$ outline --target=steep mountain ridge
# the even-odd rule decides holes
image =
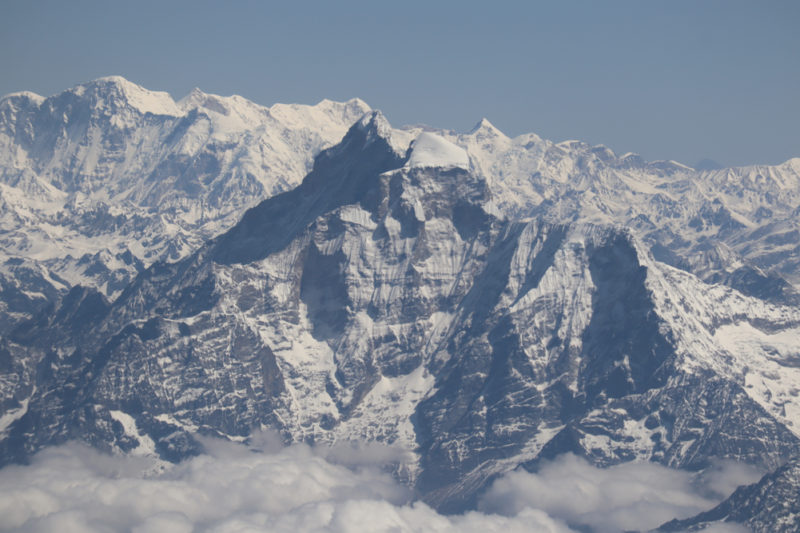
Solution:
[[[570,450],[602,465],[645,459],[681,468],[702,469],[717,459],[733,459],[771,469],[800,453],[797,412],[800,381],[795,365],[800,314],[797,307],[763,301],[656,261],[635,230],[583,222],[558,225],[544,219],[511,219],[497,206],[502,199],[470,160],[469,169],[453,143],[431,132],[416,145],[406,132],[392,129],[380,113],[370,113],[353,126],[340,144],[321,152],[304,183],[249,210],[232,229],[176,263],[157,263],[140,274],[111,305],[89,292],[74,292],[51,319],[19,330],[2,346],[11,367],[3,375],[5,409],[15,417],[3,430],[2,458],[21,459],[46,445],[77,437],[113,450],[128,451],[153,442],[153,452],[174,460],[196,451],[195,433],[243,439],[255,428],[271,427],[294,441],[380,441],[413,450],[417,460],[398,473],[430,502],[445,510],[464,510],[495,476],[519,466],[534,468],[538,461]],[[121,412],[135,422],[136,435],[117,422]],[[731,340],[738,334],[750,340],[746,349]]]

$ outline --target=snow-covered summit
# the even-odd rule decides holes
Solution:
[[[0,104],[6,101],[20,100],[26,100],[31,101],[38,105],[46,98],[34,92],[28,91],[19,91],[15,92],[9,93],[0,97]]]
[[[422,132],[411,144],[409,158],[407,164],[410,168],[421,167],[457,167],[469,169],[469,157],[466,151],[462,148],[438,135],[427,132]]]
[[[364,114],[356,123],[354,127],[366,134],[368,140],[379,138],[388,139],[392,133],[392,128],[388,121],[381,111],[376,110]]]
[[[469,135],[472,135],[484,137],[497,137],[508,138],[505,134],[484,117],[470,130]]]
[[[143,114],[149,113],[156,115],[178,116],[182,113],[168,92],[148,90],[120,76],[108,76],[75,86],[69,91],[76,95],[90,97],[97,101],[101,101],[116,97],[122,100],[134,109]]]
[[[354,125],[354,129],[355,127],[366,135],[367,140],[365,148],[378,139],[383,139],[392,149],[395,154],[399,156],[405,156],[409,146],[413,139],[413,133],[405,130],[398,129],[394,129],[380,110],[366,112]]]

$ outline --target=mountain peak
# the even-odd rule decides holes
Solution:
[[[237,97],[223,97],[216,95],[207,93],[196,87],[188,94],[175,104],[184,113],[196,108],[200,108],[227,116],[231,114],[231,108],[236,106]],[[244,104],[251,104],[248,100]]]
[[[322,108],[343,106],[360,109],[363,109],[363,114],[372,111],[371,107],[362,99],[355,97],[344,101],[337,101],[326,98],[318,102],[315,106]]]
[[[208,95],[198,87],[194,87],[189,93],[178,101],[176,103],[178,107],[185,111],[192,108],[199,106],[205,100]]]
[[[475,135],[479,134],[495,136],[505,136],[502,132],[492,124],[489,120],[484,117],[470,130],[469,135]]]
[[[359,98],[352,98],[348,100],[340,103],[338,102],[331,102],[331,106],[334,108],[341,107],[341,112],[350,116],[356,116],[366,114],[372,111],[372,108],[363,100]]]
[[[408,148],[409,140],[401,131],[393,129],[388,121],[381,111],[377,110],[373,110],[364,114],[361,119],[354,124],[352,128],[361,132],[366,136],[365,148],[377,140],[380,139],[384,140],[398,156],[403,156]]]
[[[366,110],[370,110],[371,109],[369,105],[363,100],[361,98],[355,97],[343,102],[347,105],[351,106],[355,106],[363,108]]]
[[[9,93],[0,97],[0,101],[1,100],[23,99],[32,101],[38,104],[42,102],[45,98],[40,95],[30,91],[19,91],[17,92]]]
[[[143,114],[150,113],[156,115],[180,116],[181,112],[169,93],[161,91],[150,91],[120,76],[114,75],[96,79],[76,86],[69,91],[80,97],[86,97],[100,101],[121,100],[129,106]]]
[[[119,75],[110,75],[97,78],[88,83],[106,83],[118,85],[137,85],[125,78]]]
[[[466,151],[462,148],[450,142],[439,136],[429,132],[422,132],[411,144],[409,157],[407,165],[411,167],[457,167],[469,169],[469,157]]]
[[[385,138],[389,136],[392,128],[385,116],[379,109],[365,113],[355,126],[361,131],[368,134],[373,133],[382,137]]]

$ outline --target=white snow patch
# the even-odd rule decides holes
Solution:
[[[2,100],[17,98],[26,98],[38,104],[39,104],[45,100],[45,97],[30,91],[18,91],[16,92],[8,93],[0,98]]]
[[[124,94],[129,104],[136,109],[143,113],[150,113],[158,115],[180,116],[182,113],[170,95],[166,92],[148,90],[119,76],[111,76],[97,79],[96,82],[104,82],[116,84]]]
[[[190,433],[197,433],[200,427],[190,422],[183,422],[168,414],[160,414],[154,417],[157,420],[169,424],[173,426],[178,427]]]
[[[437,135],[427,132],[423,132],[414,140],[411,146],[411,153],[407,165],[412,168],[417,167],[454,167],[469,168],[469,156],[465,150]]]
[[[155,449],[155,443],[149,436],[140,434],[134,418],[130,415],[121,411],[115,410],[109,410],[109,413],[113,419],[122,424],[125,434],[136,439],[140,444],[130,452],[131,455],[138,456],[153,456],[157,455]]]
[[[0,417],[0,435],[3,435],[13,422],[23,417],[27,412],[30,398],[27,398],[22,401],[20,407],[9,410]]]
[[[735,357],[735,368],[744,375],[746,392],[755,400],[785,424],[796,434],[800,434],[800,346],[797,341],[800,337],[800,328],[788,329],[773,333],[766,333],[745,322],[726,325],[717,329],[713,337],[716,342]]]
[[[382,437],[387,428],[393,428],[394,438],[388,441],[409,449],[415,445],[416,434],[411,419],[419,402],[431,392],[435,381],[433,376],[426,372],[422,364],[410,373],[395,377],[382,376],[354,411],[353,416],[337,428],[339,433],[344,436],[356,436],[360,439],[371,440]]]
[[[362,226],[370,230],[374,230],[378,225],[371,219],[372,215],[367,211],[356,205],[357,206],[347,206],[341,209],[339,215],[341,220],[355,225]]]

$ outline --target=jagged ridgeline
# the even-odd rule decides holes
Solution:
[[[535,469],[540,462],[570,451],[602,466],[638,460],[698,471],[726,458],[774,471],[800,454],[800,308],[798,302],[800,163],[699,172],[674,162],[652,162],[575,142],[554,144],[531,134],[509,139],[484,119],[467,135],[424,128],[397,129],[360,101],[262,108],[237,97],[221,98],[196,91],[179,103],[119,79],[105,79],[44,99],[28,94],[7,96],[0,104],[4,257],[0,375],[3,409],[0,448],[3,463],[24,461],[43,447],[76,439],[116,452],[156,454],[173,462],[199,452],[198,434],[241,439],[256,429],[272,428],[293,442],[379,441],[412,450],[414,459],[396,474],[442,511],[468,510],[494,478],[517,467]],[[714,520],[749,521],[715,511]]]

